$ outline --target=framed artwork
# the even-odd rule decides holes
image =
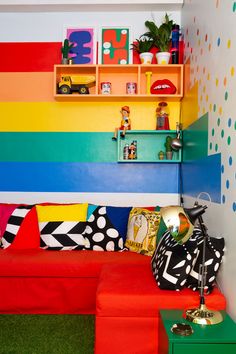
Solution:
[[[64,32],[64,38],[67,38],[69,41],[75,43],[70,52],[69,58],[73,58],[73,64],[96,64],[96,40],[97,42],[96,35],[96,31],[94,27],[83,28],[68,26],[66,26]]]
[[[101,27],[100,31],[99,52],[99,64],[127,64],[132,63],[132,59],[131,55],[132,51],[130,49],[131,36],[131,32],[130,27],[125,26],[123,27]]]

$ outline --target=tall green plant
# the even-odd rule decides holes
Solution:
[[[168,136],[167,135],[165,144],[166,152],[171,152],[172,150],[172,146],[171,145],[172,141],[172,137],[170,136]]]
[[[153,40],[154,44],[161,52],[165,52],[169,51],[169,48],[171,40],[171,34],[173,23],[174,25],[173,20],[170,20],[168,15],[166,12],[165,16],[165,20],[159,27],[152,21],[146,21],[145,24],[149,31],[145,33],[146,36],[152,40]]]

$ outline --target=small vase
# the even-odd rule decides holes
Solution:
[[[66,65],[70,64],[69,63],[69,59],[67,58],[62,58],[61,63],[61,64]]]
[[[166,154],[166,159],[168,160],[172,160],[173,154],[173,152],[171,151],[167,151]]]
[[[141,64],[151,64],[152,62],[153,57],[153,53],[147,52],[143,53],[140,53],[140,58]]]
[[[170,57],[170,53],[168,52],[158,52],[156,55],[158,65],[159,64],[160,64],[164,65],[169,64]]]

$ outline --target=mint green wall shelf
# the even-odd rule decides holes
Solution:
[[[127,130],[124,139],[121,135],[122,131],[118,131],[117,150],[117,158],[118,162],[131,163],[181,163],[182,154],[181,149],[177,152],[173,150],[173,155],[172,160],[159,160],[158,155],[159,151],[161,150],[165,152],[165,140],[168,135],[174,138],[176,137],[176,130]],[[124,160],[123,155],[123,151],[125,144],[131,144],[133,140],[137,141],[137,160]]]

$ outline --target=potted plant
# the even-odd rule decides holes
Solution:
[[[169,50],[171,41],[171,35],[173,23],[173,20],[170,20],[168,14],[167,15],[166,13],[164,22],[158,28],[157,25],[152,21],[147,21],[146,20],[145,25],[148,29],[150,31],[144,34],[154,42],[154,46],[158,48],[160,50],[159,51],[156,55],[158,64],[169,64],[170,54]]]
[[[153,53],[150,52],[151,48],[153,47],[154,43],[152,39],[146,36],[143,35],[138,38],[140,39],[136,39],[135,43],[132,44],[132,49],[138,53],[139,53],[141,64],[151,64],[153,56]]]
[[[69,53],[71,49],[74,45],[74,43],[72,43],[70,44],[68,39],[66,39],[65,38],[64,43],[61,49],[62,55],[62,64],[69,64]]]
[[[172,141],[172,137],[171,136],[167,136],[166,139],[165,145],[166,151],[166,159],[168,160],[172,160],[173,154],[172,146],[171,145]]]

